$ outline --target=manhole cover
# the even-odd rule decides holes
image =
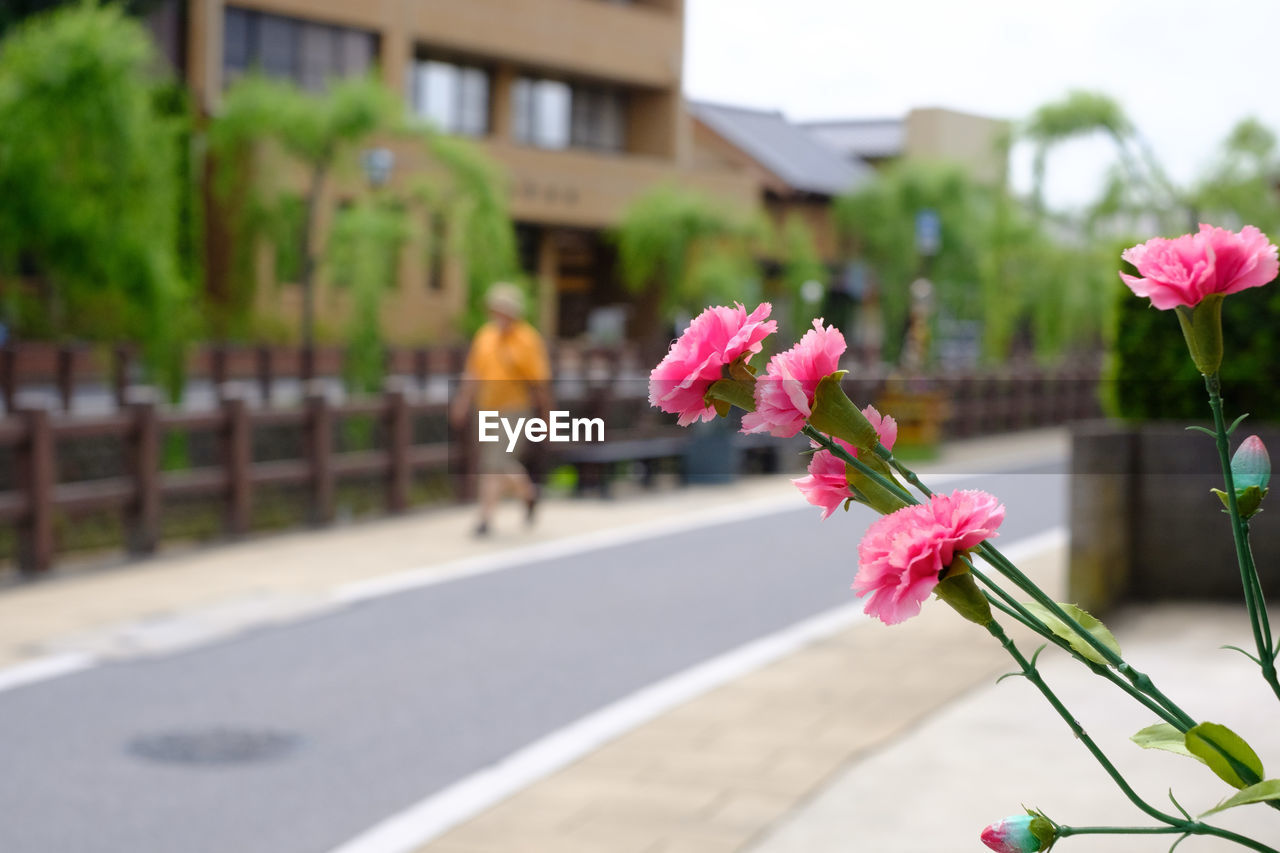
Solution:
[[[195,765],[214,765],[268,761],[286,756],[296,748],[300,740],[296,735],[280,731],[225,727],[215,727],[205,729],[156,733],[137,737],[128,744],[128,751],[142,758],[158,762]]]

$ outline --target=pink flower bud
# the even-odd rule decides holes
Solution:
[[[1053,824],[1042,815],[1028,813],[1008,817],[987,827],[981,835],[982,843],[998,853],[1037,853],[1048,849],[1052,844],[1056,835]]]
[[[1231,460],[1231,467],[1234,483],[1238,492],[1253,486],[1264,490],[1268,487],[1271,468],[1268,452],[1258,436],[1252,434],[1242,443]]]

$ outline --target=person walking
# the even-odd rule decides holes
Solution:
[[[550,406],[550,366],[545,343],[537,331],[524,320],[524,295],[514,284],[499,282],[488,288],[485,301],[489,319],[476,333],[467,356],[462,379],[451,409],[451,418],[456,428],[465,426],[474,410],[495,411],[510,423],[531,416],[546,416]],[[479,519],[474,533],[482,538],[490,533],[497,504],[504,494],[513,494],[525,502],[527,524],[534,521],[539,496],[538,489],[520,460],[523,441],[510,448],[504,435],[501,441],[479,443],[478,477]]]

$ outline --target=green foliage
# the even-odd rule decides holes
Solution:
[[[182,275],[184,265],[192,270],[191,230],[183,227],[184,195],[190,190],[181,147],[190,120],[185,106],[168,82],[155,76],[156,61],[147,32],[118,9],[85,4],[29,19],[11,30],[0,48],[0,271],[7,280],[5,318],[20,336],[142,341],[150,370],[176,395],[180,386],[183,344],[195,327],[189,283]]]
[[[5,0],[0,5],[0,37],[4,36],[15,25],[29,17],[50,12],[60,8],[80,5],[84,5],[84,0]],[[159,5],[164,0],[118,0],[114,5],[122,8],[127,14],[136,15],[145,14]]]
[[[1280,232],[1280,193],[1277,189],[1277,182],[1280,178],[1280,154],[1274,133],[1254,119],[1245,119],[1238,123],[1223,142],[1221,153],[1195,191],[1194,204],[1200,220],[1235,229],[1249,223],[1271,233]]]
[[[1084,637],[1068,624],[1051,613],[1048,608],[1034,602],[1026,602],[1022,606],[1057,636],[1067,641],[1073,651],[1094,663],[1101,665],[1108,665],[1106,658]],[[1117,656],[1121,657],[1121,650],[1112,632],[1099,620],[1084,610],[1073,604],[1062,603],[1058,606],[1073,620],[1099,643]]]
[[[400,127],[402,120],[400,101],[374,76],[336,79],[325,93],[310,93],[287,81],[251,74],[238,79],[225,95],[221,109],[208,131],[209,148],[216,164],[213,188],[230,227],[232,248],[231,281],[226,283],[227,304],[222,306],[222,334],[247,328],[255,287],[253,257],[258,233],[265,232],[276,240],[277,256],[288,267],[296,264],[295,281],[310,289],[312,272],[319,262],[310,227],[326,180],[338,165],[352,158],[357,148],[376,132]],[[288,180],[299,173],[309,175],[299,211],[296,207],[297,190]]]
[[[1076,90],[1069,93],[1061,100],[1044,104],[1033,113],[1027,124],[1025,132],[1029,139],[1043,143],[1055,143],[1070,137],[1100,130],[1117,137],[1123,137],[1133,132],[1133,125],[1117,102],[1103,93]]]
[[[1048,155],[1052,148],[1069,140],[1100,133],[1110,138],[1116,150],[1119,168],[1114,170],[1105,193],[1086,219],[1090,228],[1096,228],[1106,219],[1129,223],[1155,218],[1169,228],[1186,221],[1189,208],[1183,193],[1172,184],[1164,170],[1119,103],[1101,92],[1072,91],[1061,99],[1044,105],[1035,111],[1022,129],[1022,136],[1034,144],[1032,206],[1037,213],[1043,213],[1043,189]]]
[[[991,216],[992,193],[976,184],[961,167],[949,164],[905,161],[893,165],[866,188],[836,200],[834,213],[838,227],[847,234],[874,269],[880,284],[881,305],[884,319],[886,357],[892,360],[901,347],[910,307],[909,285],[926,271],[934,285],[940,306],[956,319],[975,319],[979,316],[978,289],[982,244]],[[942,246],[927,268],[915,249],[915,215],[923,209],[935,210],[941,222]]]
[[[514,229],[507,207],[504,177],[495,163],[469,141],[425,129],[418,129],[428,149],[449,174],[447,182],[425,181],[418,184],[412,194],[430,215],[442,215],[451,223],[450,234],[453,244],[447,253],[462,257],[466,269],[467,283],[466,310],[460,321],[462,332],[472,335],[486,319],[483,298],[489,286],[498,281],[511,281],[527,287],[518,272]],[[428,252],[439,249],[428,244]]]
[[[1264,767],[1256,752],[1238,735],[1226,727],[1216,723],[1202,722],[1187,731],[1185,737],[1186,747],[1194,756],[1202,760],[1217,775],[1233,787],[1243,788],[1261,781],[1265,775]]]
[[[383,237],[392,217],[399,217],[397,240],[418,239],[428,252],[460,257],[467,274],[467,309],[459,324],[471,332],[484,320],[483,293],[493,281],[515,278],[517,268],[514,232],[507,208],[503,176],[492,162],[473,144],[408,122],[398,99],[375,76],[337,81],[324,94],[308,93],[287,82],[249,75],[233,85],[210,132],[211,148],[220,164],[216,189],[235,222],[239,255],[232,292],[239,295],[233,308],[241,327],[251,306],[253,234],[265,231],[276,241],[278,278],[306,283],[318,254],[312,243],[326,242],[308,231],[323,185],[333,172],[352,168],[356,153],[374,140],[394,137],[421,145],[434,165],[403,187],[383,190],[399,199],[398,206],[379,208],[379,226],[361,212],[348,219],[342,234],[331,235],[340,243],[369,238],[368,258],[356,264],[360,274],[350,278],[362,318],[348,331],[360,330],[352,346],[370,353],[377,346],[376,305],[359,301],[385,292],[386,284],[372,285],[395,270],[375,270],[371,258],[384,255]],[[281,162],[311,176],[302,199],[290,190]],[[339,269],[361,253],[339,245],[329,262]],[[374,373],[371,360],[359,356],[355,361],[369,364],[358,370],[363,386]],[[438,219],[446,224],[441,236],[432,224]]]
[[[1262,802],[1280,800],[1280,780],[1267,780],[1245,788],[1225,799],[1216,806],[1201,815],[1203,817],[1237,806]]]
[[[1050,238],[1044,225],[1001,189],[977,185],[959,165],[906,161],[893,165],[872,184],[835,202],[836,223],[875,270],[879,282],[886,337],[886,357],[893,359],[901,347],[910,307],[909,284],[922,274],[932,281],[940,310],[952,319],[981,321],[983,332],[983,354],[994,363],[1007,357],[1016,332],[1024,327],[1034,329],[1038,355],[1048,360],[1071,348],[1096,342],[1104,326],[1106,294],[1101,256],[1087,247],[1064,244]],[[918,255],[915,242],[915,215],[925,208],[937,212],[941,227],[941,243],[937,255],[927,262]]]
[[[275,250],[275,277],[278,282],[297,282],[301,277],[304,263],[301,254],[302,232],[306,225],[307,210],[305,201],[301,195],[285,192],[276,199],[273,211],[266,217],[268,228]]]
[[[1113,291],[1116,302],[1116,322],[1108,380],[1108,410],[1115,416],[1134,419],[1204,420],[1205,415],[1203,382],[1192,361],[1174,312],[1154,310],[1147,299],[1136,297],[1117,280]],[[1280,342],[1274,332],[1280,325],[1280,289],[1273,285],[1235,293],[1223,302],[1223,337],[1227,347],[1220,372],[1232,409],[1266,420],[1280,420],[1280,401],[1275,393],[1275,370],[1280,361]]]
[[[403,212],[397,205],[374,199],[358,203],[341,211],[337,217],[329,242],[328,261],[333,279],[350,288],[352,307],[348,329],[348,349],[346,365],[348,388],[369,392],[378,390],[384,373],[385,365],[381,331],[380,310],[384,294],[395,286],[399,253],[409,234]]]
[[[656,302],[662,318],[669,318],[681,310],[695,315],[711,300],[745,300],[754,295],[751,288],[758,288],[758,276],[750,263],[752,246],[764,236],[765,226],[758,220],[744,218],[703,195],[664,185],[645,194],[629,206],[615,232],[623,281],[630,290]]]
[[[790,328],[784,331],[785,339],[796,339],[810,324],[821,303],[806,303],[801,293],[804,284],[809,281],[816,281],[825,286],[830,283],[830,272],[819,256],[812,232],[803,220],[797,215],[790,215],[784,221],[780,237],[780,255],[782,259],[781,282],[790,310],[786,312],[790,320]]]

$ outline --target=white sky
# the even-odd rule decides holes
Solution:
[[[1118,100],[1177,181],[1190,181],[1209,164],[1220,141],[1238,119],[1251,115],[1280,132],[1280,0],[1197,0],[1074,0],[1068,4],[1031,0],[936,0],[916,3],[887,0],[686,0],[685,90],[691,98],[780,110],[793,119],[903,116],[911,107],[940,106],[1009,119],[1025,118],[1034,108],[1075,88],[1103,91]],[[1049,161],[1049,203],[1067,207],[1092,199],[1110,158],[1110,148],[1100,139],[1067,145]],[[1028,186],[1026,156],[1014,157],[1015,185]]]

